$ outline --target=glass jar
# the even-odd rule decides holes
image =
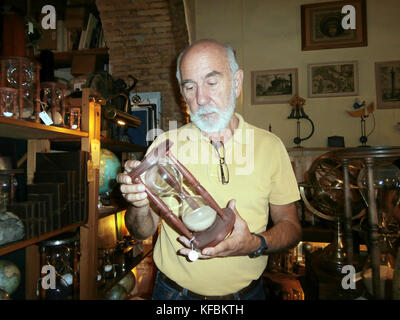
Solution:
[[[17,116],[17,110],[18,100],[17,102],[18,91],[15,89],[4,87],[0,87],[0,109],[1,113],[0,115],[7,117],[12,117],[16,118]]]
[[[69,119],[69,127],[74,130],[79,130],[80,128],[80,108],[70,108]]]

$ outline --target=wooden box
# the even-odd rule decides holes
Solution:
[[[92,54],[75,54],[72,59],[71,74],[75,76],[93,73],[97,71],[102,71],[104,68],[104,62],[102,58],[98,55]]]

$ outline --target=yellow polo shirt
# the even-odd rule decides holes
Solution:
[[[194,124],[190,123],[178,129],[169,131],[159,136],[150,147],[148,152],[161,142],[168,138],[174,143],[171,150],[174,155],[198,180],[222,208],[226,207],[230,199],[236,199],[236,207],[240,215],[248,224],[250,231],[257,233],[265,231],[268,220],[268,203],[279,205],[287,204],[299,200],[298,187],[286,149],[280,139],[270,132],[253,126],[245,122],[240,114],[235,114],[239,121],[239,125],[232,138],[225,145],[225,156],[229,171],[229,184],[223,185],[219,180],[219,159],[216,151],[209,141]],[[168,277],[183,287],[198,294],[209,295],[224,295],[233,293],[247,286],[251,281],[260,277],[267,264],[268,256],[262,256],[252,259],[246,256],[217,258],[189,262],[186,258],[177,254],[182,245],[176,239],[180,236],[162,220],[161,231],[154,249],[154,261],[157,267]]]

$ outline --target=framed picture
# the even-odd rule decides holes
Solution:
[[[340,1],[309,4],[301,6],[302,50],[312,50],[353,47],[367,46],[367,38],[366,5],[365,0],[346,0]],[[355,9],[355,29],[344,29],[342,26],[342,20],[347,21],[347,13],[342,14],[342,8],[346,5],[352,5]]]
[[[356,61],[351,61],[347,62],[334,62],[330,63],[308,64],[308,97],[329,97],[350,96],[354,96],[358,95],[358,69]]]
[[[277,70],[253,71],[251,74],[251,104],[268,104],[287,103],[298,91],[298,76],[297,69],[281,69]]]
[[[375,65],[376,88],[377,104],[377,108],[385,109],[386,108],[400,108],[400,61],[390,61],[386,62],[376,62]]]

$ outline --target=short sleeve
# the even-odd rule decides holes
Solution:
[[[299,191],[297,182],[291,163],[289,156],[285,147],[279,138],[279,142],[276,144],[275,151],[274,149],[276,155],[274,156],[275,164],[274,169],[272,172],[271,181],[272,183],[270,196],[269,201],[271,204],[280,205],[288,204],[296,201],[300,199]]]

